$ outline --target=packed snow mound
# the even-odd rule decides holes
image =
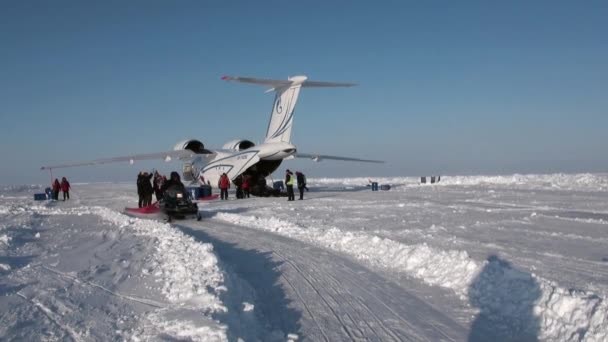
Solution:
[[[323,227],[305,226],[271,217],[264,217],[218,212],[216,218],[246,227],[268,231],[344,253],[375,266],[402,273],[421,280],[426,283],[451,289],[480,310],[481,319],[497,320],[504,330],[492,332],[500,338],[514,338],[528,334],[533,337],[537,331],[545,341],[608,341],[608,322],[606,298],[584,291],[578,291],[561,288],[556,284],[540,277],[516,270],[495,256],[481,263],[471,259],[466,251],[443,250],[423,244],[409,245],[361,232],[344,231],[335,227]]]
[[[227,341],[227,326],[213,317],[228,311],[220,297],[227,290],[224,283],[224,273],[220,268],[211,244],[198,242],[168,224],[156,221],[136,218],[125,215],[105,207],[93,206],[59,207],[53,202],[35,202],[31,200],[20,200],[10,204],[3,203],[0,207],[5,216],[3,221],[11,222],[12,229],[30,230],[41,224],[45,218],[53,216],[80,217],[89,215],[98,217],[107,224],[101,225],[104,230],[100,232],[104,239],[111,239],[122,236],[135,236],[139,242],[134,244],[135,249],[141,243],[152,247],[150,253],[143,256],[144,260],[140,271],[142,276],[154,279],[153,291],[158,291],[164,298],[138,299],[159,307],[137,318],[137,325],[119,334],[133,341],[163,339],[201,341]],[[11,237],[0,233],[0,250],[10,248]],[[0,264],[0,272],[12,271],[10,265]],[[51,272],[61,273],[41,266]],[[40,237],[39,232],[32,236]]]
[[[608,191],[608,174],[592,174],[588,173],[580,174],[563,174],[536,174],[522,175],[518,174],[510,175],[485,176],[481,175],[477,176],[458,176],[442,175],[440,182],[432,184],[434,186],[499,186],[543,190],[564,190],[587,191]],[[359,177],[357,178],[309,178],[307,181],[309,186],[346,187],[367,186],[371,181],[394,186],[408,187],[413,186],[427,186],[431,183],[420,184],[420,177]]]

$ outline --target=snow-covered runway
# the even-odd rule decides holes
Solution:
[[[201,204],[204,221],[180,221],[173,225],[124,215],[121,209],[135,202],[134,184],[74,184],[72,202],[33,202],[32,193],[41,190],[37,186],[5,187],[0,194],[0,322],[1,339],[141,340],[158,339],[211,340],[268,340],[475,341],[492,340],[601,341],[608,339],[608,175],[595,174],[548,175],[476,177],[443,177],[440,184],[421,185],[416,178],[376,179],[393,186],[390,191],[373,192],[366,188],[367,179],[311,179],[305,201],[286,202],[284,198],[256,198]]]

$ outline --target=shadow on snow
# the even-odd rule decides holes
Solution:
[[[469,288],[469,299],[472,306],[479,308],[480,312],[472,324],[468,342],[495,341],[538,341],[540,330],[540,321],[534,314],[534,306],[541,293],[540,287],[536,281],[529,273],[513,268],[510,263],[492,254],[488,259],[488,262],[473,282]]]
[[[261,252],[251,249],[242,249],[233,244],[215,238],[204,232],[186,226],[176,225],[176,227],[186,234],[202,242],[212,243],[215,252],[224,268],[228,270],[226,282],[229,291],[225,292],[222,299],[228,308],[228,313],[219,315],[219,319],[227,324],[229,340],[234,341],[241,337],[247,338],[254,334],[254,339],[266,341],[286,341],[286,334],[293,333],[300,335],[300,326],[299,322],[301,315],[299,311],[289,308],[290,302],[279,282],[281,275],[278,269],[281,263],[272,260],[270,252]],[[250,312],[243,312],[243,302],[247,300],[255,306],[254,313],[257,319],[252,321]],[[205,217],[215,216],[214,212],[208,212]],[[235,295],[246,297],[249,292],[249,298],[235,298]],[[254,322],[260,322],[266,326],[261,326]],[[237,279],[231,279],[235,274]],[[226,212],[222,210],[217,212]]]

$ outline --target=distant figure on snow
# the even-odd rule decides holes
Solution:
[[[243,196],[244,198],[248,198],[250,197],[249,186],[249,176],[247,175],[243,175],[242,178],[242,184]]]
[[[61,186],[59,180],[56,178],[53,183],[52,186],[52,199],[57,200],[58,200],[59,190],[60,192]]]
[[[285,184],[287,189],[288,201],[294,201],[295,199],[294,190],[293,188],[295,181],[293,174],[288,168],[286,172]]]
[[[230,181],[226,173],[223,173],[218,182],[218,186],[220,189],[221,196],[221,200],[228,200],[228,190],[230,187]]]
[[[242,185],[243,179],[243,175],[239,175],[235,181],[236,189],[236,197],[237,199],[241,199],[244,198],[243,190]]]
[[[163,184],[163,180],[164,176],[163,176],[155,170],[154,173],[153,184],[153,188],[155,195],[157,201],[160,201],[162,199],[162,195],[161,188]]]
[[[143,185],[143,180],[144,182],[143,176],[144,172],[142,171],[141,170],[138,174],[137,179],[137,183],[136,181],[137,187],[137,191],[139,199],[138,200],[138,207],[141,208],[142,208],[144,200],[143,189],[142,191]]]
[[[139,197],[138,206],[140,208],[145,207],[151,205],[151,200],[153,192],[153,188],[150,181],[154,174],[141,171],[138,175],[137,180],[137,189]]]
[[[143,207],[151,206],[152,202],[152,195],[154,192],[153,187],[151,183],[151,180],[153,176],[153,173],[144,172],[143,176],[142,177],[142,188],[143,204],[142,202]]]
[[[306,179],[304,174],[298,171],[296,171],[297,184],[299,191],[300,196],[299,200],[303,200],[303,197],[304,189],[306,189],[308,190],[306,186]]]
[[[61,189],[63,193],[63,201],[65,201],[67,196],[68,201],[69,199],[69,191],[71,187],[69,182],[67,181],[66,177],[62,177],[61,185]]]

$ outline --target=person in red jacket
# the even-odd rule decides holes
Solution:
[[[247,175],[243,175],[242,178],[242,184],[243,194],[244,198],[248,198],[250,197],[249,186],[249,176]]]
[[[61,189],[63,193],[63,200],[65,201],[67,196],[68,201],[69,199],[69,194],[70,184],[67,180],[66,177],[62,177],[61,185]]]
[[[230,188],[230,181],[226,173],[223,173],[218,182],[218,186],[220,189],[221,195],[221,199],[224,200],[228,200],[228,188]]]
[[[52,199],[57,200],[58,200],[59,190],[60,192],[61,187],[60,183],[56,177],[52,185],[52,192],[53,190],[52,197],[53,195]]]

